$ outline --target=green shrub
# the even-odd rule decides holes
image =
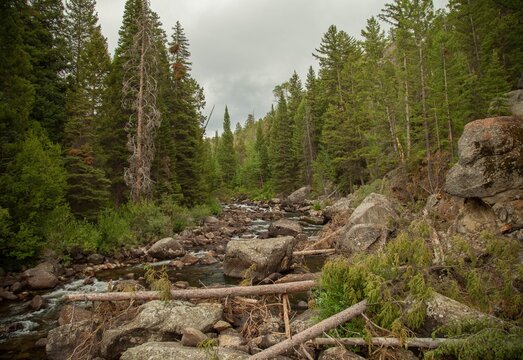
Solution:
[[[173,231],[170,217],[162,211],[161,207],[152,202],[143,202],[139,203],[129,203],[127,206],[127,210],[130,214],[131,228],[137,239],[140,243],[144,243],[164,237],[172,236]]]
[[[131,246],[137,244],[136,235],[132,232],[131,225],[131,216],[124,208],[119,211],[112,209],[105,209],[98,217],[98,228],[101,234],[100,240],[97,246],[97,251],[106,254],[111,253],[117,249],[126,246]]]

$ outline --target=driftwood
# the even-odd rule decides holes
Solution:
[[[305,250],[310,250],[325,249],[326,246],[330,248],[332,247],[332,243],[335,238],[341,234],[344,229],[344,227],[343,226],[338,229],[332,233],[326,236],[312,244],[306,247]]]
[[[320,277],[320,273],[304,273],[302,274],[289,274],[275,281],[276,284],[283,283],[288,283],[301,281],[312,280],[316,280]]]
[[[305,250],[293,252],[293,256],[300,256],[313,255],[330,254],[334,254],[336,251],[337,250],[332,248],[330,249],[323,249],[309,250]]]
[[[186,299],[197,299],[220,298],[231,296],[247,296],[258,295],[281,294],[306,291],[316,285],[316,282],[312,280],[304,281],[278,284],[251,286],[239,286],[218,288],[170,290],[170,299],[175,299],[179,300]],[[114,301],[137,300],[157,300],[161,298],[161,293],[154,291],[138,291],[136,292],[119,292],[97,293],[91,293],[71,294],[64,297],[66,301]]]
[[[323,333],[332,329],[346,322],[365,311],[367,302],[364,300],[316,324],[302,332],[295,335],[290,339],[285,340],[254,355],[249,358],[251,360],[259,360],[274,359],[279,355],[288,351],[294,347],[299,345],[322,334]]]
[[[287,338],[291,338],[291,331],[289,317],[289,310],[290,306],[289,299],[287,294],[283,294],[282,299],[283,312],[283,316],[285,328],[285,334]]]
[[[312,340],[312,344],[318,346],[326,345],[329,346],[341,345],[350,346],[367,346],[369,345],[391,347],[403,347],[405,346],[413,348],[423,348],[432,349],[436,348],[444,342],[452,341],[451,339],[439,338],[431,339],[433,338],[407,338],[403,344],[398,338],[386,337],[374,337],[367,341],[366,339],[362,338],[317,338]]]

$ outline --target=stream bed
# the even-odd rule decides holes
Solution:
[[[108,290],[109,284],[127,279],[136,279],[142,285],[146,286],[143,276],[146,272],[144,263],[126,265],[122,267],[98,271],[87,282],[85,278],[75,279],[52,290],[33,292],[39,295],[45,300],[46,306],[42,309],[35,311],[29,305],[30,301],[0,302],[0,359],[46,359],[45,347],[34,346],[38,340],[46,337],[48,331],[58,326],[58,315],[65,295],[77,293],[94,292],[104,292]],[[207,265],[198,264],[185,266],[181,268],[165,266],[171,283],[182,281],[187,282],[190,287],[199,287],[213,285],[235,285],[239,284],[239,279],[227,277],[223,272],[222,263],[218,263]],[[253,219],[245,232],[230,239],[241,239],[257,238],[268,229],[270,222],[262,219]],[[303,264],[311,271],[319,271],[325,259],[322,255],[305,258]],[[323,226],[302,223],[304,233],[310,237],[314,237]],[[247,205],[234,205],[243,211],[253,213],[271,210]],[[147,263],[158,268],[169,264],[170,260]],[[284,213],[285,217],[292,220],[299,221],[299,214],[293,213]],[[193,251],[188,253],[200,258],[205,252],[205,248],[200,251]],[[306,299],[306,294],[293,296],[295,302]],[[229,207],[225,206],[224,211]]]

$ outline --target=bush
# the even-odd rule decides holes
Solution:
[[[101,236],[96,248],[98,252],[105,254],[111,253],[115,250],[122,247],[136,245],[136,236],[131,229],[131,214],[123,209],[119,211],[112,209],[105,209],[98,217],[98,226]]]
[[[142,202],[137,204],[129,203],[127,206],[127,211],[129,212],[131,224],[131,228],[139,243],[145,243],[160,238],[172,236],[173,231],[170,217],[163,212],[161,207],[151,202]]]

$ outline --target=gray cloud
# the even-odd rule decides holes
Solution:
[[[207,131],[211,136],[215,130],[221,130],[224,107],[228,105],[233,126],[238,121],[243,122],[253,110],[258,119],[268,111],[273,100],[272,90],[274,86],[288,79],[295,69],[303,80],[310,64],[316,67],[316,62],[311,54],[320,43],[323,34],[332,23],[354,37],[359,37],[367,19],[378,14],[384,6],[386,0],[183,0],[151,0],[151,7],[159,14],[165,30],[170,38],[173,26],[178,19],[184,28],[191,45],[193,67],[192,74],[204,88],[207,102],[206,115],[215,104],[215,109]],[[124,0],[98,0],[97,8],[103,32],[108,39],[111,52],[116,47],[124,6]],[[442,6],[447,0],[437,0],[436,5]]]

